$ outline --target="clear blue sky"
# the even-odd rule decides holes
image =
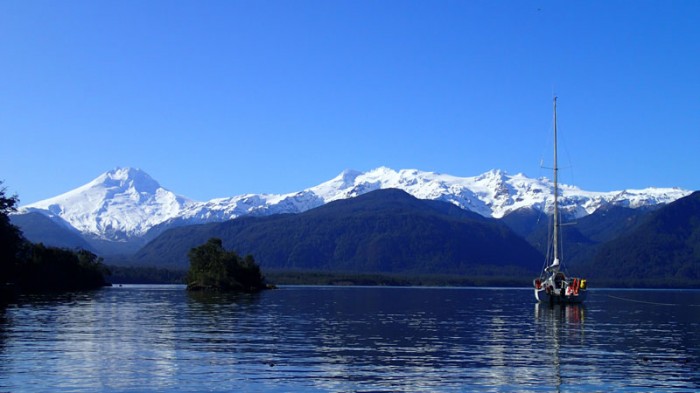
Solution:
[[[130,1],[49,1],[5,0],[0,3],[0,180],[26,204],[68,191],[115,167],[140,167],[168,189],[197,200],[251,193],[280,193],[300,190],[330,179],[345,169],[369,170],[379,166],[473,176],[494,168],[535,177],[550,175],[539,163],[551,164],[551,98],[558,94],[562,154],[563,180],[594,192],[653,186],[700,190],[700,1],[334,1]]]

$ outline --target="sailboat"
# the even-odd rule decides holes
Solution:
[[[551,254],[547,252],[548,258],[546,258],[541,275],[533,280],[534,292],[536,300],[541,303],[560,304],[581,303],[587,298],[587,280],[576,277],[567,277],[561,269],[560,252],[560,244],[561,240],[560,225],[561,227],[558,200],[559,195],[558,182],[557,131],[557,97],[555,96],[553,100],[553,108],[554,114],[553,118],[554,128],[554,155],[553,178],[554,187],[553,196],[553,230]]]

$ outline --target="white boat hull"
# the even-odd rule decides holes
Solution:
[[[549,293],[543,288],[535,289],[535,297],[537,301],[541,303],[560,304],[577,304],[581,303],[586,299],[587,295],[587,290],[579,290],[577,294],[573,294],[573,293],[568,296],[561,296],[558,292],[554,291]]]

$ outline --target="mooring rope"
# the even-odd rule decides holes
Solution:
[[[700,307],[700,304],[689,304],[689,305],[673,303],[668,303],[652,302],[640,300],[625,298],[610,295],[606,295],[606,296],[614,299],[632,302],[647,304],[653,305],[668,306],[679,306],[696,307]]]

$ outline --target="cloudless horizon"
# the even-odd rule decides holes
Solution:
[[[469,177],[494,169],[536,177],[552,175],[539,165],[551,166],[552,97],[557,94],[562,182],[593,192],[671,186],[700,191],[700,2],[692,1],[355,1],[141,1],[95,2],[82,0],[64,1],[0,1],[0,178],[10,194],[18,193],[22,206],[67,192],[116,167],[140,167],[172,192],[200,201],[249,193],[289,193],[317,185],[348,169],[367,171],[384,165],[393,169],[416,169]]]

